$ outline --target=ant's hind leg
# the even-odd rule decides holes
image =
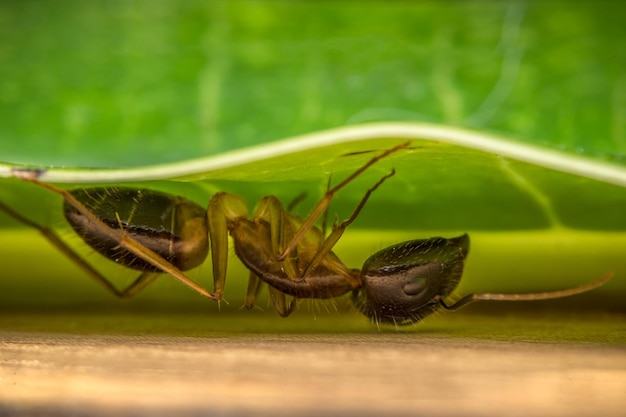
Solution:
[[[5,204],[0,201],[0,210],[19,222],[39,231],[43,237],[79,267],[88,275],[114,295],[121,298],[127,298],[132,296],[148,285],[159,274],[151,273],[154,277],[148,276],[144,276],[149,273],[143,273],[136,281],[127,288],[121,291],[116,288],[110,281],[88,263],[76,252],[62,240],[52,229],[42,226],[23,216]]]
[[[155,281],[157,277],[162,274],[160,272],[144,271],[136,280],[121,292],[121,298],[128,298],[132,297],[145,288],[150,284]]]
[[[156,253],[132,238],[126,233],[118,217],[120,229],[113,229],[106,224],[97,216],[93,213],[70,192],[66,190],[58,188],[51,184],[41,182],[28,175],[20,175],[21,179],[47,189],[63,197],[66,203],[70,205],[80,213],[93,227],[97,228],[101,234],[117,242],[121,248],[125,249],[157,268],[173,277],[181,283],[192,289],[201,295],[211,299],[217,299],[214,295],[186,275],[178,268]],[[124,297],[123,293],[111,287],[111,284],[96,271],[65,244],[55,234],[49,234],[48,229],[35,224],[12,210],[7,211],[4,205],[3,210],[18,220],[39,230],[57,247],[98,281],[116,295]]]

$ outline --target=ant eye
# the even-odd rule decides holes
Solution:
[[[414,296],[420,294],[425,289],[427,285],[426,283],[426,279],[422,277],[415,277],[410,282],[405,285],[403,289],[405,294],[410,296]]]

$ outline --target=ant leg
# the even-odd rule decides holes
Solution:
[[[543,300],[567,297],[589,291],[598,287],[609,281],[613,277],[613,272],[611,272],[594,281],[572,288],[547,292],[537,293],[515,294],[476,293],[469,294],[465,296],[458,301],[451,305],[447,305],[443,300],[439,300],[440,305],[447,310],[457,310],[470,303],[481,300],[494,301],[526,301]]]
[[[355,209],[350,217],[339,224],[336,221],[333,225],[331,233],[327,236],[322,245],[307,266],[303,274],[302,278],[307,277],[324,259],[341,237],[348,226],[355,220],[373,192],[386,180],[395,174],[395,170],[392,170],[390,173],[384,176],[373,186],[369,189],[367,191]]]
[[[121,292],[121,298],[128,298],[132,297],[145,288],[150,284],[155,281],[157,277],[161,274],[160,272],[144,271],[140,275],[136,280]]]
[[[250,271],[247,290],[245,302],[244,306],[248,309],[251,309],[255,307],[256,298],[260,292],[263,287],[263,281],[259,279],[257,275]]]
[[[69,192],[47,183],[42,182],[30,177],[27,173],[19,177],[24,180],[47,189],[62,196],[66,202],[72,206],[86,218],[89,222],[98,227],[103,234],[107,235],[112,239],[118,242],[120,247],[125,249],[171,276],[180,282],[204,296],[213,299],[218,299],[200,285],[186,275],[178,268],[153,251],[128,236],[123,229],[117,230],[111,228],[89,210]],[[73,259],[80,259],[80,256],[75,254]],[[75,260],[80,265],[87,263]],[[94,269],[90,267],[86,269],[83,265],[84,270]],[[96,280],[101,281],[102,280],[96,277]],[[90,275],[95,276],[91,271]],[[116,293],[120,292],[115,290]]]
[[[337,185],[327,191],[306,218],[298,231],[294,235],[284,250],[278,258],[279,261],[283,261],[296,246],[308,231],[313,227],[316,222],[328,207],[335,194],[344,187],[360,175],[366,170],[380,160],[397,151],[408,147],[411,142],[407,142],[389,149],[371,159],[364,165],[358,169]]]
[[[290,223],[286,218],[286,214],[281,202],[274,196],[265,196],[258,203],[253,213],[252,220],[263,220],[269,224],[270,228],[271,251],[274,255],[279,254],[283,247],[286,228],[293,229]],[[288,304],[285,294],[279,290],[269,285],[270,298],[273,306],[281,317],[285,317],[291,314],[297,306],[297,299],[293,298]],[[263,281],[254,273],[250,272],[245,306],[250,309],[254,306],[256,297],[262,287]],[[289,279],[293,279],[296,275],[296,259],[290,257],[281,263],[285,273]]]
[[[273,196],[267,196],[262,199],[255,210],[255,215],[250,223],[257,224],[262,221],[265,228],[262,246],[263,256],[275,273],[268,271],[268,275],[262,272],[260,277],[272,287],[300,298],[329,298],[329,289],[358,288],[360,283],[354,270],[350,270],[335,256],[328,256],[323,260],[325,268],[312,282],[304,283],[302,276],[303,270],[324,243],[324,237],[318,228],[312,228],[308,232],[285,260],[281,261],[277,260],[278,251],[284,239],[293,236],[294,231],[299,229],[302,223],[301,219],[284,211],[279,200]],[[285,300],[276,295],[272,297],[276,308],[286,314],[287,309]],[[233,235],[239,245],[246,243],[247,236],[241,233],[237,233]],[[248,243],[254,248],[255,242]]]
[[[158,273],[152,273],[144,272],[135,282],[125,289],[121,291],[116,288],[110,281],[88,263],[76,252],[62,240],[52,229],[42,226],[23,216],[5,204],[0,201],[0,209],[16,220],[30,227],[39,231],[43,237],[84,271],[88,275],[114,295],[121,298],[130,298],[151,283],[158,275]]]
[[[269,291],[271,300],[274,307],[279,315],[284,318],[288,316],[294,312],[298,304],[299,299],[293,297],[287,305],[287,296],[280,291],[270,286],[269,287]]]
[[[280,201],[274,196],[264,196],[259,202],[255,208],[252,218],[255,219],[262,219],[268,222],[270,226],[270,234],[272,249],[276,254],[282,253],[284,244],[285,218],[285,211]]]
[[[287,207],[287,212],[292,212],[297,206],[300,203],[307,197],[307,192],[303,192],[299,194],[292,200],[291,200]]]
[[[328,215],[329,207],[328,205],[322,215],[321,226],[320,228],[323,236],[326,236],[326,230],[328,219]],[[331,188],[332,174],[330,174],[328,180],[326,190],[327,193]]]
[[[286,214],[281,202],[274,196],[265,196],[259,202],[253,213],[253,219],[264,219],[270,226],[270,236],[272,248],[272,252],[277,256],[283,252],[286,230],[289,228],[288,237],[293,228],[291,224],[286,218]],[[294,279],[297,275],[296,268],[297,259],[297,254],[292,250],[291,256],[283,260],[283,267],[287,276]]]
[[[207,216],[209,227],[209,237],[211,248],[212,264],[215,298],[219,300],[222,296],[225,283],[228,260],[228,222],[240,217],[247,218],[248,209],[245,201],[239,196],[229,193],[221,192],[214,195],[210,200],[207,211]]]

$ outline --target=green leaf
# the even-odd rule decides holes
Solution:
[[[399,152],[376,165],[343,192],[334,209],[346,217],[374,182],[393,166],[397,172],[394,178],[378,190],[359,222],[360,227],[406,230],[458,230],[477,229],[496,230],[558,228],[564,227],[597,230],[625,230],[626,221],[621,208],[626,207],[626,168],[505,140],[497,137],[433,125],[389,123],[359,126],[319,133],[211,157],[170,164],[128,169],[37,169],[37,177],[40,181],[83,183],[124,183],[153,180],[195,181],[197,200],[204,205],[213,191],[222,190],[243,194],[252,203],[264,195],[275,194],[286,202],[302,192],[313,190],[317,199],[331,174],[340,179],[360,167],[376,153],[408,139],[424,138],[410,141],[410,149]],[[0,176],[30,175],[30,170],[0,165]],[[180,184],[155,185],[173,192],[181,192]]]

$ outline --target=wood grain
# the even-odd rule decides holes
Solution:
[[[427,336],[415,334],[328,335],[239,335],[231,337],[99,336],[6,332],[0,334],[0,415],[89,415],[102,416],[175,415],[179,416],[212,415],[238,416],[247,415],[418,415],[441,416],[463,415],[620,416],[626,408],[626,350],[620,345],[491,341]]]

